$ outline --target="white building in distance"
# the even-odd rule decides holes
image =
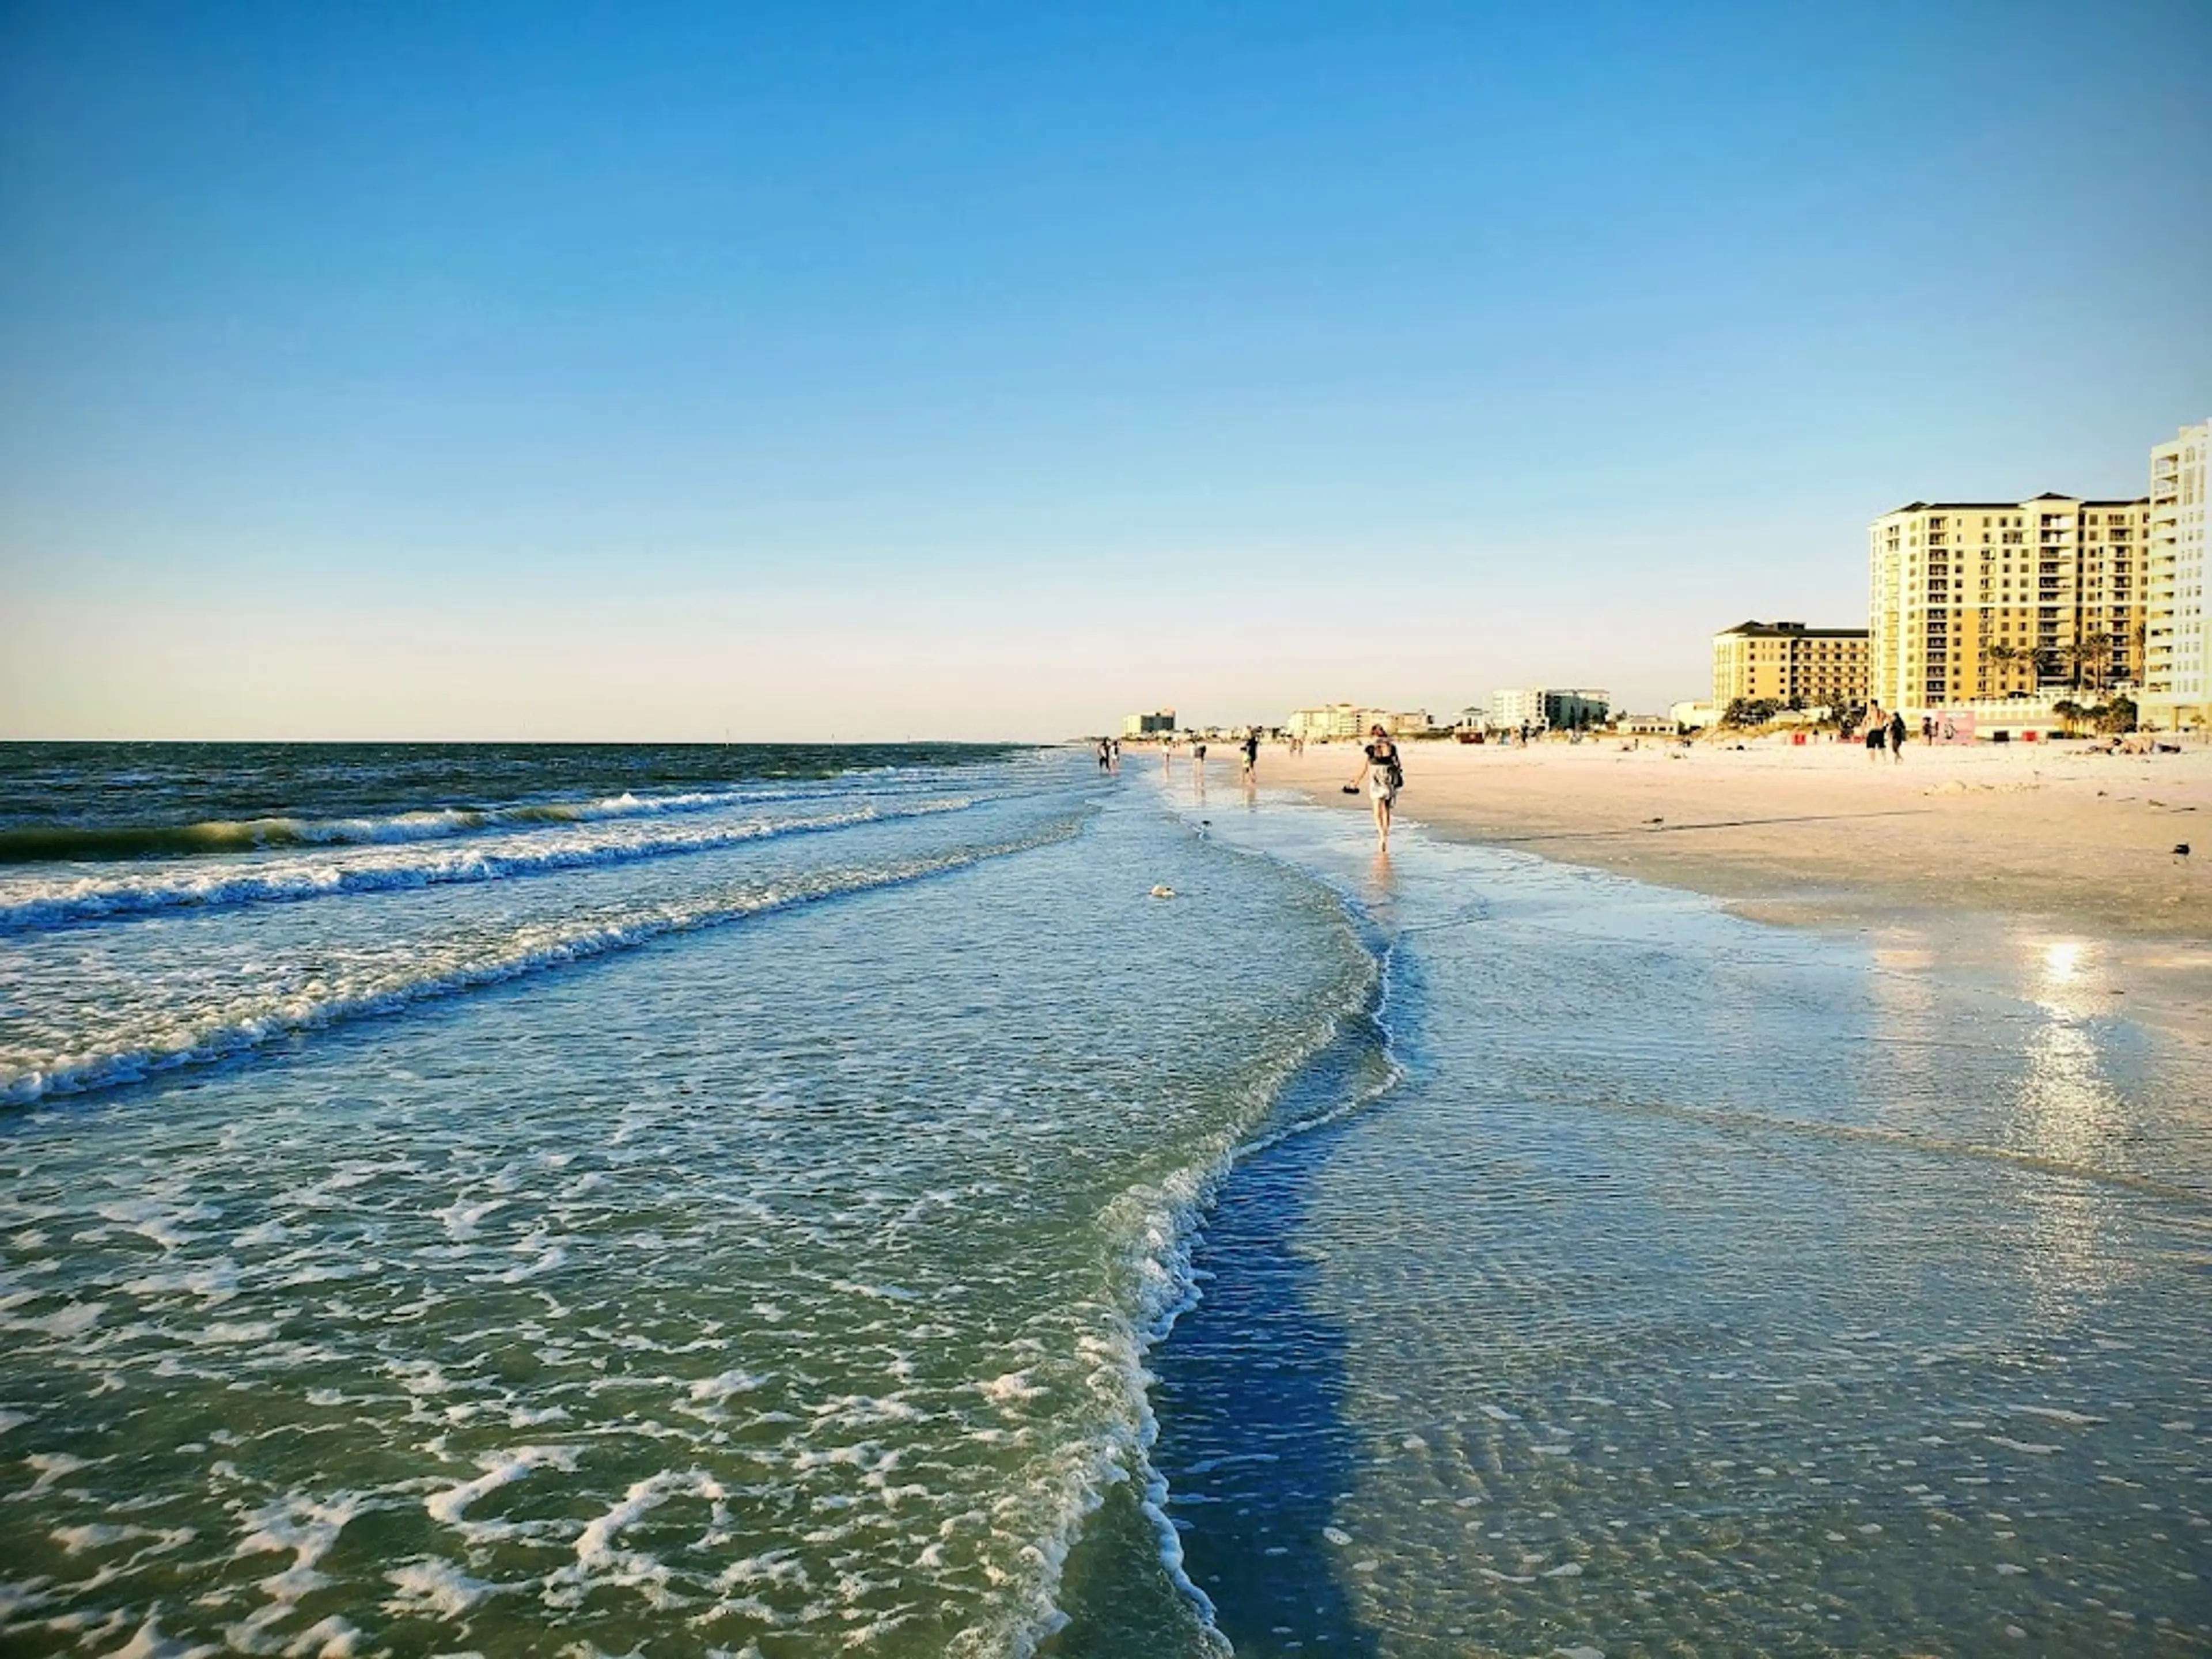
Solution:
[[[2212,419],[2180,430],[2176,439],[2152,448],[2147,533],[2144,553],[2144,641],[2141,717],[2146,726],[2179,728],[2212,722],[2212,630],[2208,630],[2206,604],[2208,462],[2212,454]]]
[[[1287,729],[1291,737],[1309,741],[1350,740],[1364,737],[1370,725],[1385,720],[1384,712],[1350,703],[1334,703],[1292,711]]]
[[[1293,711],[1286,730],[1289,736],[1310,741],[1364,740],[1372,726],[1379,725],[1395,737],[1418,737],[1433,729],[1427,710],[1395,711],[1350,703],[1334,703]]]
[[[1525,726],[1534,729],[1584,729],[1604,725],[1609,710],[1609,693],[1600,689],[1530,687],[1500,689],[1493,691],[1488,720],[1494,729],[1516,730]]]

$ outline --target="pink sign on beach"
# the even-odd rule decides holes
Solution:
[[[1972,745],[1975,740],[1975,715],[1973,712],[1938,710],[1934,716],[1933,740],[1936,744]]]

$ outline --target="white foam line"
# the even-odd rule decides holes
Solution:
[[[929,800],[904,807],[866,806],[852,811],[783,821],[755,819],[734,827],[616,841],[570,841],[496,850],[480,846],[409,858],[359,859],[347,863],[313,858],[252,866],[188,867],[148,875],[86,878],[65,883],[43,882],[20,898],[0,899],[0,933],[40,931],[165,910],[301,901],[359,892],[412,890],[441,884],[477,883],[715,850],[788,835],[824,832],[865,823],[961,811],[976,805],[975,797]]]
[[[1210,1596],[1188,1576],[1180,1533],[1167,1513],[1170,1485],[1151,1459],[1159,1427],[1151,1401],[1146,1359],[1170,1334],[1179,1318],[1199,1302],[1194,1257],[1196,1239],[1215,1194],[1237,1166],[1261,1152],[1328,1125],[1371,1105],[1405,1077],[1387,1014],[1392,990],[1394,941],[1368,948],[1374,975],[1359,989],[1357,1000],[1329,1016],[1318,1035],[1291,1057],[1265,1091],[1268,1102],[1339,1037],[1346,1016],[1368,1019],[1382,1039],[1385,1077],[1337,1109],[1230,1144],[1212,1163],[1173,1177],[1159,1194],[1168,1199],[1164,1214],[1146,1218],[1157,1246],[1150,1254],[1136,1318],[1118,1366],[1131,1393],[1135,1419],[1132,1445],[1114,1439],[1100,1448],[1091,1487],[1060,1534],[1042,1547],[1048,1565],[1042,1591],[1046,1613],[1014,1645],[1018,1659],[1027,1659],[1039,1642],[1066,1622],[1056,1604],[1060,1569],[1087,1516],[1103,1503],[1102,1488],[1118,1455],[1127,1450],[1142,1493],[1139,1505],[1155,1531],[1160,1559],[1170,1581],[1199,1613],[1202,1637],[1221,1659],[1233,1653]],[[1265,851],[1212,842],[1232,855],[1256,858],[1322,886],[1338,900],[1358,938],[1360,907],[1349,891],[1311,871]]]
[[[1385,1080],[1338,1109],[1255,1138],[1224,1139],[1218,1152],[1146,1191],[1133,1189],[1123,1199],[1145,1206],[1136,1231],[1139,1241],[1150,1241],[1137,1264],[1139,1294],[1131,1322],[1111,1357],[1127,1394],[1133,1419],[1126,1428],[1109,1432],[1096,1450],[1089,1477],[1059,1530],[1037,1546],[1045,1567],[1038,1589],[1039,1610],[1012,1644],[1016,1659],[1030,1659],[1039,1643],[1066,1623],[1056,1602],[1063,1565],[1087,1518],[1101,1506],[1105,1486],[1121,1477],[1121,1459],[1141,1494],[1139,1506],[1154,1531],[1160,1561],[1170,1582],[1198,1614],[1202,1639],[1218,1659],[1228,1659],[1232,1651],[1209,1595],[1188,1576],[1180,1533],[1167,1513],[1170,1486],[1151,1458],[1160,1429],[1150,1397],[1147,1358],[1170,1336],[1179,1317],[1199,1302],[1193,1255],[1204,1218],[1222,1183],[1245,1158],[1295,1135],[1309,1132],[1371,1103],[1404,1075],[1390,1050],[1391,1033],[1380,1014],[1389,993],[1389,951],[1370,952],[1375,970],[1352,1002],[1329,1014],[1316,1032],[1259,1091],[1267,1110],[1289,1082],[1337,1039],[1346,1015],[1370,1019],[1382,1037],[1389,1069]],[[1311,880],[1311,872],[1247,849],[1224,846],[1233,855],[1258,857]],[[1335,892],[1350,911],[1349,896]]]
[[[537,1468],[549,1467],[573,1474],[580,1454],[578,1449],[566,1446],[526,1445],[478,1461],[484,1472],[475,1479],[435,1492],[425,1500],[425,1510],[434,1520],[448,1525],[460,1525],[470,1505],[491,1492],[522,1479]]]
[[[355,1019],[396,1012],[416,1003],[514,979],[665,938],[841,895],[918,879],[1066,839],[1076,833],[1084,818],[1077,816],[1033,836],[878,867],[817,872],[781,884],[752,887],[694,903],[660,905],[619,921],[581,925],[545,938],[546,928],[524,929],[505,949],[440,975],[382,983],[312,1001],[270,1002],[257,1015],[211,1024],[164,1045],[66,1058],[0,1080],[0,1105],[18,1104],[133,1082],[179,1066],[217,1060],[257,1048],[277,1038]]]

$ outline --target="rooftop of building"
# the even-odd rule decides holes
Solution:
[[[2011,512],[2039,501],[2056,501],[2096,507],[2129,507],[2146,504],[2148,496],[2119,500],[2090,499],[2048,491],[2019,501],[1912,501],[1893,510],[1883,517],[1909,513],[1927,512]]]
[[[1715,637],[1741,636],[1759,637],[1868,638],[1869,630],[1862,628],[1813,629],[1796,622],[1763,623],[1754,620],[1748,620],[1734,627],[1722,630]]]

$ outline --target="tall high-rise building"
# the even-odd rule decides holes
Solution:
[[[2136,683],[2143,659],[2145,600],[2140,586],[2149,501],[2091,500],[2048,494],[2020,502],[1915,502],[1875,520],[1870,530],[1869,695],[1887,708],[1913,712],[2020,692],[2105,694],[2111,687]]]
[[[1712,705],[1723,712],[1734,702],[1770,701],[1795,708],[1850,707],[1866,700],[1869,631],[1863,629],[1809,629],[1800,622],[1746,622],[1713,636]]]
[[[2206,614],[2208,459],[2212,459],[2212,421],[2180,429],[2177,439],[2152,447],[2144,584],[2146,609],[2142,718],[2146,725],[2178,728],[2212,722],[2212,640]]]

